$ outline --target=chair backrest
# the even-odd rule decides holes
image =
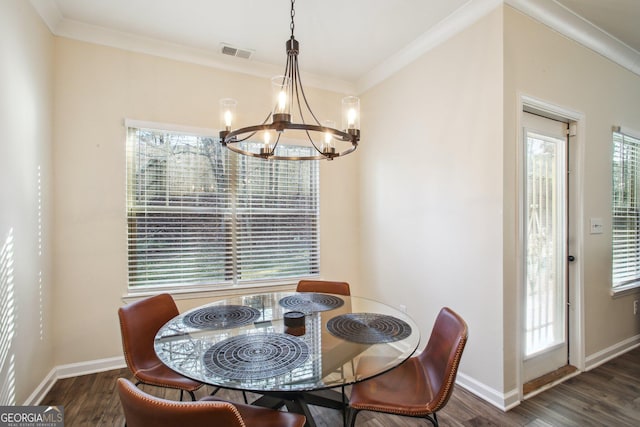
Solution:
[[[457,313],[445,306],[438,314],[427,345],[419,357],[426,375],[429,379],[429,385],[433,397],[429,409],[434,413],[446,405],[451,395],[461,357],[468,338],[468,328],[466,323]]]
[[[135,375],[139,370],[149,368],[160,363],[154,351],[154,338],[159,329],[167,322],[179,314],[177,307],[170,294],[160,294],[120,307],[118,311],[122,338],[122,342],[125,359],[129,368]]]
[[[137,388],[127,379],[119,378],[117,384],[118,391],[125,417],[127,427],[145,427],[149,426],[162,427],[188,426],[193,427],[216,426],[245,427],[242,417],[235,406],[229,402],[218,401],[177,402],[163,399],[150,395]]]
[[[331,281],[315,280],[299,280],[296,290],[298,292],[308,292],[329,293],[350,296],[350,285],[346,282]]]

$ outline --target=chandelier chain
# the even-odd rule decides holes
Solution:
[[[295,5],[295,0],[291,0],[291,15],[290,13],[291,19],[290,27],[291,31],[291,37],[293,40],[294,36],[294,31],[295,25],[294,20],[295,14],[294,3]]]

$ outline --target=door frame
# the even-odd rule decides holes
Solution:
[[[584,188],[583,184],[584,168],[585,120],[584,114],[525,94],[519,94],[516,115],[517,141],[517,208],[518,241],[517,248],[517,273],[516,344],[517,348],[516,363],[516,377],[519,401],[523,401],[523,370],[524,324],[525,294],[523,290],[525,281],[524,238],[525,229],[523,208],[524,204],[524,174],[525,168],[524,151],[523,113],[526,107],[551,118],[559,118],[569,120],[571,129],[575,127],[575,136],[571,136],[569,142],[573,147],[568,147],[568,151],[574,158],[571,162],[574,168],[569,174],[569,198],[575,201],[571,206],[568,232],[573,238],[567,249],[577,260],[569,265],[568,301],[569,307],[567,320],[569,324],[569,363],[579,369],[576,374],[584,370],[585,366],[583,265],[582,261],[584,253],[583,241],[584,225]],[[553,386],[556,381],[531,393],[526,397],[530,397]]]

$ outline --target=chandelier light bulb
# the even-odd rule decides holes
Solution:
[[[348,129],[353,129],[355,125],[356,116],[356,112],[355,109],[351,108],[350,108],[348,112]]]
[[[237,101],[230,98],[220,99],[220,125],[222,130],[227,132],[231,131],[233,120],[234,119],[237,105]]]
[[[323,137],[323,144],[321,149],[323,154],[328,155],[332,155],[336,152],[334,136],[331,132],[325,130]],[[335,128],[335,122],[330,120],[326,120],[321,124],[326,128],[330,129]]]
[[[224,116],[225,126],[228,128],[230,128],[232,123],[232,114],[228,109],[226,112],[225,110]]]
[[[287,100],[287,96],[285,92],[281,90],[278,96],[278,107],[279,111],[285,111]]]

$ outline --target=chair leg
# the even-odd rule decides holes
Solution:
[[[193,391],[189,391],[188,389],[188,392],[190,395],[192,401],[196,401],[196,397]]]
[[[245,391],[241,392],[243,393],[243,396],[245,404],[249,404],[246,392]]]
[[[347,418],[350,427],[354,427],[355,426],[356,418],[359,412],[359,410],[349,407],[347,410],[348,415]]]
[[[347,399],[346,400],[345,388],[344,383],[341,387],[341,396],[343,408],[342,407],[343,423],[343,427],[347,427],[347,422],[348,408],[349,410]]]
[[[439,427],[439,423],[438,422],[436,413],[435,412],[430,416],[431,415],[426,415],[425,418],[430,421],[433,425],[435,427]]]

